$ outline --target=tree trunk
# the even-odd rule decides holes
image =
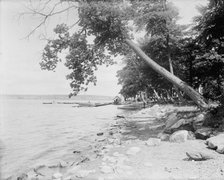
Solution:
[[[171,74],[175,75],[174,74],[173,65],[172,64],[171,53],[169,43],[169,35],[168,33],[166,38],[167,42],[167,48],[168,58],[169,66]],[[175,86],[173,86],[177,93],[178,97],[181,102],[184,102],[184,99],[179,89]]]
[[[175,76],[164,68],[159,65],[146,55],[135,43],[128,39],[125,39],[125,41],[129,47],[135,51],[138,56],[139,56],[148,63],[149,66],[158,73],[165,78],[175,86],[177,87],[188,95],[199,107],[204,108],[208,108],[208,104],[207,104],[202,96],[196,91],[191,87],[188,85],[183,81],[177,77]]]
[[[178,97],[182,103],[183,101],[184,103],[184,99],[180,91],[177,87],[178,86],[173,85],[175,86],[173,86],[176,92],[177,92]],[[172,61],[169,53],[168,57],[170,69],[171,74],[175,75],[174,74],[173,67],[172,65]]]

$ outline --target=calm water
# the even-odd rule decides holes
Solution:
[[[0,123],[1,130],[0,134],[1,156],[2,156],[1,163],[1,169],[0,169],[2,178],[25,170],[34,167],[39,164],[45,164],[53,162],[57,162],[57,160],[69,158],[72,154],[73,150],[77,149],[81,149],[88,146],[94,140],[93,138],[97,132],[108,126],[113,120],[116,115],[123,113],[122,111],[117,109],[117,107],[112,105],[100,107],[85,107],[79,108],[71,107],[74,105],[50,104],[44,104],[42,103],[52,101],[52,96],[50,99],[44,98],[18,98],[8,98],[0,101],[1,108],[0,109]],[[103,101],[103,98],[98,100]],[[62,101],[63,97],[59,100]]]

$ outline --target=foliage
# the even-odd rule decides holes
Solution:
[[[67,79],[71,80],[70,86],[74,91],[74,93],[78,92],[81,90],[86,90],[86,86],[91,82],[95,84],[96,82],[96,76],[94,75],[94,71],[97,70],[97,66],[100,65],[105,64],[109,65],[114,63],[109,56],[104,54],[104,50],[101,48],[96,48],[92,45],[87,43],[87,37],[79,33],[75,33],[72,35],[69,34],[68,27],[64,24],[58,26],[53,30],[58,36],[58,38],[54,40],[49,40],[47,44],[44,49],[42,61],[40,64],[43,70],[54,70],[56,67],[58,62],[60,62],[59,54],[64,50],[68,50],[68,55],[67,53],[65,65],[71,72],[67,77]]]
[[[71,33],[67,25],[63,24],[57,26],[54,30],[57,36],[57,38],[53,40],[48,40],[48,42],[44,49],[42,57],[41,68],[44,70],[54,70],[59,62],[61,62],[60,55],[62,51],[68,52],[66,58],[65,66],[72,71],[67,77],[71,82],[70,85],[73,90],[73,95],[75,95],[81,90],[86,90],[89,83],[93,83],[96,84],[96,77],[94,73],[97,69],[97,66],[103,64],[110,65],[115,63],[111,57],[117,56],[119,54],[124,54],[127,50],[123,43],[124,38],[129,35],[128,34],[126,26],[128,20],[126,12],[126,7],[122,6],[122,3],[98,1],[80,2],[78,11],[79,13],[79,21],[78,25],[80,28],[79,32]],[[90,38],[94,39],[92,44],[89,40]]]
[[[69,4],[75,3],[77,5],[79,18],[78,24],[79,32],[72,32],[66,24],[58,25],[54,30],[57,36],[55,40],[49,40],[44,50],[41,65],[42,69],[54,71],[58,63],[62,61],[60,58],[63,51],[67,53],[65,65],[70,70],[70,74],[66,76],[71,82],[71,86],[73,90],[73,94],[77,94],[81,90],[85,90],[90,82],[96,84],[96,77],[94,73],[98,66],[102,64],[113,65],[113,57],[119,55],[126,56],[126,59],[131,61],[123,70],[118,73],[120,77],[119,81],[123,85],[123,93],[132,96],[138,91],[152,88],[172,90],[172,85],[146,66],[144,62],[137,56],[133,55],[124,43],[126,38],[131,38],[132,29],[129,27],[132,23],[138,31],[145,30],[147,33],[146,39],[151,38],[147,41],[140,42],[141,46],[146,53],[159,64],[169,70],[172,64],[176,75],[187,81],[196,88],[201,84],[208,90],[207,97],[215,98],[221,94],[223,83],[223,71],[224,65],[223,56],[224,46],[223,42],[224,38],[223,33],[223,2],[220,0],[210,0],[209,6],[201,9],[202,15],[196,18],[197,23],[194,29],[197,33],[195,38],[183,38],[183,26],[177,25],[178,13],[176,9],[171,3],[167,3],[166,0],[134,1],[105,0],[83,1],[76,1],[64,0],[60,2],[65,2]]]
[[[180,40],[183,35],[183,26],[177,25],[176,21],[178,18],[178,13],[175,7],[171,3],[167,3],[163,1],[156,1],[155,3],[147,4],[143,7],[139,8],[138,9],[137,15],[134,21],[139,30],[145,27],[147,32],[146,36],[146,40],[138,40],[142,50],[157,63],[168,70],[170,69],[170,63],[168,59],[171,58],[175,73],[179,76],[183,77],[182,68],[182,64],[178,63],[183,59],[179,52],[182,45]],[[169,91],[170,95],[173,90],[172,84],[168,82],[162,77],[155,72],[142,60],[136,56],[130,55],[126,57],[126,66],[118,74],[119,79],[119,83],[123,85],[121,92],[124,95],[126,92],[126,95],[132,94],[132,96],[136,95],[140,91],[147,91],[152,96],[153,88],[165,96]],[[133,78],[133,74],[138,74]],[[134,62],[136,63],[130,63],[130,61]]]
[[[195,83],[198,87],[200,84],[205,88],[203,93],[206,98],[216,99],[222,95],[224,91],[224,23],[223,25],[224,19],[224,5],[223,1],[218,1],[210,0],[208,6],[200,8],[201,15],[195,18],[196,26],[195,24],[194,30],[196,30],[197,34],[196,38],[193,42],[194,44],[192,49],[191,54],[194,58],[192,62],[194,74],[191,74],[195,80],[194,85]]]

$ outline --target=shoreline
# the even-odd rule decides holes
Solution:
[[[40,166],[19,176],[19,180],[32,179],[51,179],[64,180],[87,179],[105,180],[110,179],[195,179],[224,179],[224,156],[206,148],[205,141],[196,139],[178,143],[174,143],[167,141],[162,141],[158,136],[164,129],[166,119],[168,115],[174,112],[184,110],[197,112],[197,108],[193,106],[176,107],[172,105],[155,105],[151,107],[143,109],[127,117],[118,116],[110,125],[95,135],[95,141],[87,150],[81,151],[77,149],[73,151],[73,152],[77,159],[70,162],[66,162],[62,161],[57,164]],[[206,161],[189,161],[186,152],[190,152],[193,150],[202,151],[211,155],[213,159]]]

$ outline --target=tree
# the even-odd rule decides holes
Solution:
[[[130,32],[127,27],[136,9],[136,2],[131,1],[127,3],[125,1],[119,2],[121,1],[112,1],[78,1],[79,20],[78,24],[81,28],[80,32],[76,32],[72,35],[69,34],[69,29],[63,25],[57,27],[55,31],[58,35],[58,39],[53,40],[49,40],[43,54],[43,60],[41,64],[43,69],[54,70],[59,60],[58,53],[67,48],[69,52],[66,58],[66,63],[73,72],[69,75],[69,79],[72,79],[71,86],[75,92],[75,93],[83,88],[82,85],[88,83],[88,80],[94,80],[93,72],[97,65],[106,62],[113,62],[107,59],[110,57],[104,55],[107,51],[109,55],[115,56],[119,54],[123,55],[127,53],[127,48],[131,48],[139,56],[147,62],[149,66],[173,84],[185,92],[195,103],[204,108],[207,108],[207,105],[202,97],[196,91],[181,80],[156,63],[143,52],[139,47],[134,44],[130,38]],[[145,4],[149,7],[158,5],[153,1],[138,1],[138,9],[145,8]],[[90,45],[86,39],[90,36],[95,37],[94,44]],[[77,47],[81,50],[80,46],[85,46],[84,51],[76,51]],[[87,74],[84,71],[85,68],[89,70]],[[106,57],[106,61],[100,57]],[[61,43],[69,41],[68,46],[67,43]],[[81,56],[81,61],[77,57]],[[96,60],[97,63],[92,62]],[[77,1],[73,2],[77,4]],[[93,63],[93,65],[89,64]]]
[[[193,63],[194,73],[195,71],[194,77],[197,81],[197,85],[201,84],[204,88],[204,96],[208,98],[214,99],[218,99],[222,95],[224,94],[224,23],[223,25],[224,19],[224,2],[219,0],[210,0],[208,5],[200,8],[201,15],[195,18],[196,25],[195,25],[194,29],[198,33],[194,41],[195,42],[194,49],[192,53],[195,57]]]
[[[125,57],[123,60],[125,63],[125,65],[121,71],[120,69],[117,73],[118,80],[118,84],[122,84],[122,88],[120,92],[125,98],[129,98],[136,97],[137,94],[141,91],[145,91],[146,87],[151,84],[149,83],[147,83],[145,78],[144,80],[143,76],[142,78],[142,74],[139,68],[140,64],[140,63],[137,59],[138,57],[133,53],[131,53],[126,56]]]

